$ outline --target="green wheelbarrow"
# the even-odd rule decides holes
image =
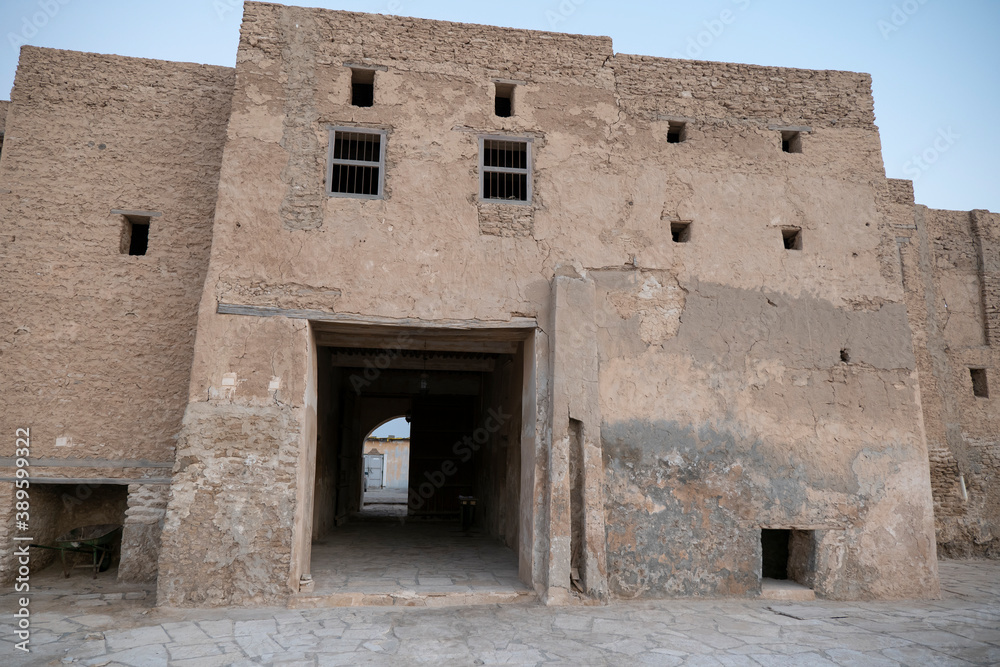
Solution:
[[[76,528],[57,538],[55,546],[49,545],[31,544],[30,547],[55,550],[59,551],[64,577],[69,578],[72,567],[93,567],[93,578],[97,578],[97,573],[106,569],[110,564],[112,550],[115,544],[115,538],[119,536],[122,530],[122,525],[116,524],[102,524]],[[80,565],[68,565],[66,556],[67,552],[72,554],[79,553],[91,555],[91,563]]]

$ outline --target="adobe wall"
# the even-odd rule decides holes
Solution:
[[[1000,215],[984,211],[963,212],[935,210],[913,205],[912,192],[902,192],[899,201],[901,223],[896,230],[921,381],[923,407],[929,451],[939,554],[950,557],[1000,557],[1000,493],[995,482],[1000,469],[1000,408],[996,399],[1000,386],[1000,333],[996,318],[1000,296]],[[989,397],[976,397],[969,368],[986,369]]]
[[[313,342],[305,319],[217,314],[218,303],[319,311],[326,317],[500,323],[527,316],[539,322],[534,344],[538,447],[529,459],[546,485],[521,512],[532,533],[530,580],[552,596],[569,589],[572,451],[578,447],[588,487],[586,521],[595,583],[622,597],[698,594],[755,595],[758,589],[761,527],[815,530],[818,592],[831,597],[881,598],[937,594],[930,492],[916,369],[892,239],[886,240],[888,195],[867,75],[677,61],[613,54],[610,40],[253,3],[246,3],[210,266],[198,319],[198,338],[160,564],[159,600],[169,604],[256,604],[283,600],[309,566],[300,546],[315,420]],[[354,125],[387,129],[386,198],[372,202],[324,195],[329,125]],[[533,137],[535,198],[529,207],[478,202],[477,136],[494,132]],[[347,63],[376,66],[374,107],[352,107]],[[493,115],[493,78],[518,81],[512,119]],[[779,126],[807,128],[802,155],[781,152]],[[681,117],[689,123],[686,143],[667,143],[668,122]],[[670,220],[693,221],[689,244],[671,242]],[[803,250],[784,250],[781,229],[801,228]]]
[[[31,427],[32,476],[39,479],[106,479],[122,484],[145,478],[167,485],[174,459],[174,442],[187,401],[197,310],[208,262],[217,185],[234,72],[226,68],[24,47],[6,118],[0,177],[0,280],[5,293],[18,295],[0,303],[0,361],[5,375],[0,428],[12,434],[17,427]],[[142,257],[120,253],[123,217],[112,210],[152,211],[148,252]],[[0,444],[0,458],[13,455],[12,437]],[[13,475],[12,459],[2,458],[0,476]],[[11,485],[3,483],[0,495],[11,494]]]
[[[401,489],[408,489],[408,480],[410,445],[409,439],[368,438],[364,444],[364,453],[384,454],[384,471],[383,476],[386,488]],[[371,479],[368,484],[373,484]]]
[[[639,158],[616,162],[625,183],[616,233],[628,239],[640,270],[609,268],[592,274],[598,288],[597,325],[602,346],[601,373],[604,455],[608,478],[608,568],[610,588],[621,596],[756,593],[761,553],[759,527],[814,530],[817,593],[833,598],[894,597],[935,594],[936,577],[917,377],[901,288],[883,235],[885,182],[868,76],[842,72],[820,72],[618,56],[615,60],[624,123],[617,136],[622,154]],[[782,153],[778,126],[808,127],[801,154]],[[692,221],[690,243],[665,243],[663,225],[672,220]],[[802,250],[784,250],[780,231],[784,226],[802,229]],[[687,118],[687,142],[667,144],[667,123]]]

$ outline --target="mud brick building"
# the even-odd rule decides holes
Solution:
[[[841,600],[933,596],[938,592],[936,553],[998,556],[1000,215],[935,210],[915,205],[910,182],[886,179],[868,75],[617,55],[608,39],[247,2],[235,69],[24,47],[10,102],[0,106],[0,356],[5,377],[0,393],[0,575],[13,577],[15,428],[31,427],[32,530],[42,543],[77,525],[123,522],[120,579],[157,579],[159,603],[175,605],[281,604],[308,592],[313,541],[335,536],[361,504],[363,440],[379,423],[405,413],[412,417],[409,475],[413,517],[455,515],[460,494],[476,495],[480,528],[516,558],[520,579],[548,603],[591,597],[756,596],[773,563],[816,594]]]

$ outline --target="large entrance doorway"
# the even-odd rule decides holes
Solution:
[[[314,584],[313,597],[391,596],[409,600],[412,596],[473,595],[492,602],[491,593],[514,598],[529,594],[528,582],[519,580],[521,549],[523,512],[521,506],[523,478],[533,480],[533,472],[526,470],[524,448],[534,448],[533,422],[525,429],[525,395],[533,405],[533,374],[525,370],[533,329],[457,331],[333,325],[316,327],[317,359],[317,435],[312,525],[311,573]],[[379,484],[385,485],[385,461],[367,437],[380,423],[405,414],[410,424],[404,506],[395,512],[365,512],[366,485],[374,482],[372,471],[379,467]]]

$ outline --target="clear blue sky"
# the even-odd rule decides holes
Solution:
[[[403,0],[346,0],[303,5],[536,29],[612,36],[617,52],[794,67],[861,71],[873,74],[877,121],[881,131],[887,175],[914,179],[918,202],[937,208],[1000,210],[997,158],[1000,148],[1000,4],[995,0],[850,0],[815,2],[780,0],[730,0],[638,2],[623,0],[506,0],[502,2]],[[239,0],[0,0],[0,22],[4,42],[0,51],[0,98],[8,99],[18,56],[11,37],[39,46],[234,66],[241,12]],[[931,163],[912,161],[926,153]],[[718,21],[728,9],[727,22]]]
[[[387,437],[391,436],[400,437],[408,437],[410,432],[410,424],[403,418],[398,418],[390,421],[375,429],[370,436],[375,437]]]

